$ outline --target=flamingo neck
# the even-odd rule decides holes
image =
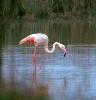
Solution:
[[[50,51],[48,48],[48,44],[44,46],[46,52],[49,53],[53,53],[55,50],[56,43],[60,48],[60,43],[59,42],[55,42],[53,45],[53,47]]]

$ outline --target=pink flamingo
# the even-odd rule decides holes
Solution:
[[[36,64],[37,66],[36,60],[36,56],[37,46],[40,45],[44,45],[44,48],[47,53],[53,53],[55,49],[55,45],[57,44],[64,53],[64,58],[67,52],[64,45],[58,42],[55,42],[53,45],[53,46],[52,50],[49,50],[48,47],[48,36],[46,34],[38,33],[36,34],[32,34],[26,37],[19,42],[19,44],[28,43],[34,43],[35,44],[34,53],[32,57],[33,62],[35,66],[35,70],[36,68]]]

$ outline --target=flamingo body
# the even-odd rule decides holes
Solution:
[[[34,43],[35,45],[34,51],[34,55],[33,55],[32,59],[35,65],[35,69],[36,67],[36,56],[37,46],[39,45],[43,45],[46,52],[49,53],[53,53],[55,49],[55,45],[58,45],[60,48],[64,53],[64,58],[67,52],[64,45],[58,42],[55,42],[53,45],[53,46],[52,50],[49,50],[48,47],[48,36],[46,34],[38,33],[36,34],[32,34],[26,37],[19,42],[19,44],[28,43]]]
[[[40,33],[36,34],[32,34],[26,37],[19,42],[21,44],[26,42],[33,43],[36,45],[34,46],[43,45],[47,45],[48,43],[48,36],[44,34]]]

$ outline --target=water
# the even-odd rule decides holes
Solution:
[[[40,20],[32,22],[22,20],[18,20],[12,21],[13,20],[9,21],[2,21],[0,24],[0,100],[96,100],[96,26],[95,22],[82,21],[60,22],[56,21],[44,20],[40,21]],[[38,47],[37,56],[37,61],[38,65],[37,70],[35,70],[34,65],[32,61],[32,56],[34,48],[34,45],[27,44],[20,46],[18,44],[20,40],[21,39],[28,35],[32,33],[36,33],[39,32],[46,33],[49,37],[49,46],[51,50],[51,48],[53,43],[56,41],[60,42],[64,44],[68,44],[66,48],[68,53],[67,53],[66,57],[63,56],[63,52],[60,50],[58,46],[56,46],[56,51],[52,54],[46,54],[42,46]],[[40,71],[39,67],[41,67]]]

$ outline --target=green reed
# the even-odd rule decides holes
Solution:
[[[72,16],[87,17],[92,16],[92,17],[96,16],[96,0],[1,0],[0,3],[0,17],[6,17],[4,16],[15,17],[19,16],[21,17],[25,15],[31,15],[35,17],[39,17],[43,18],[48,16],[49,17],[53,15],[55,12],[55,14],[60,13],[64,14],[62,15]]]

